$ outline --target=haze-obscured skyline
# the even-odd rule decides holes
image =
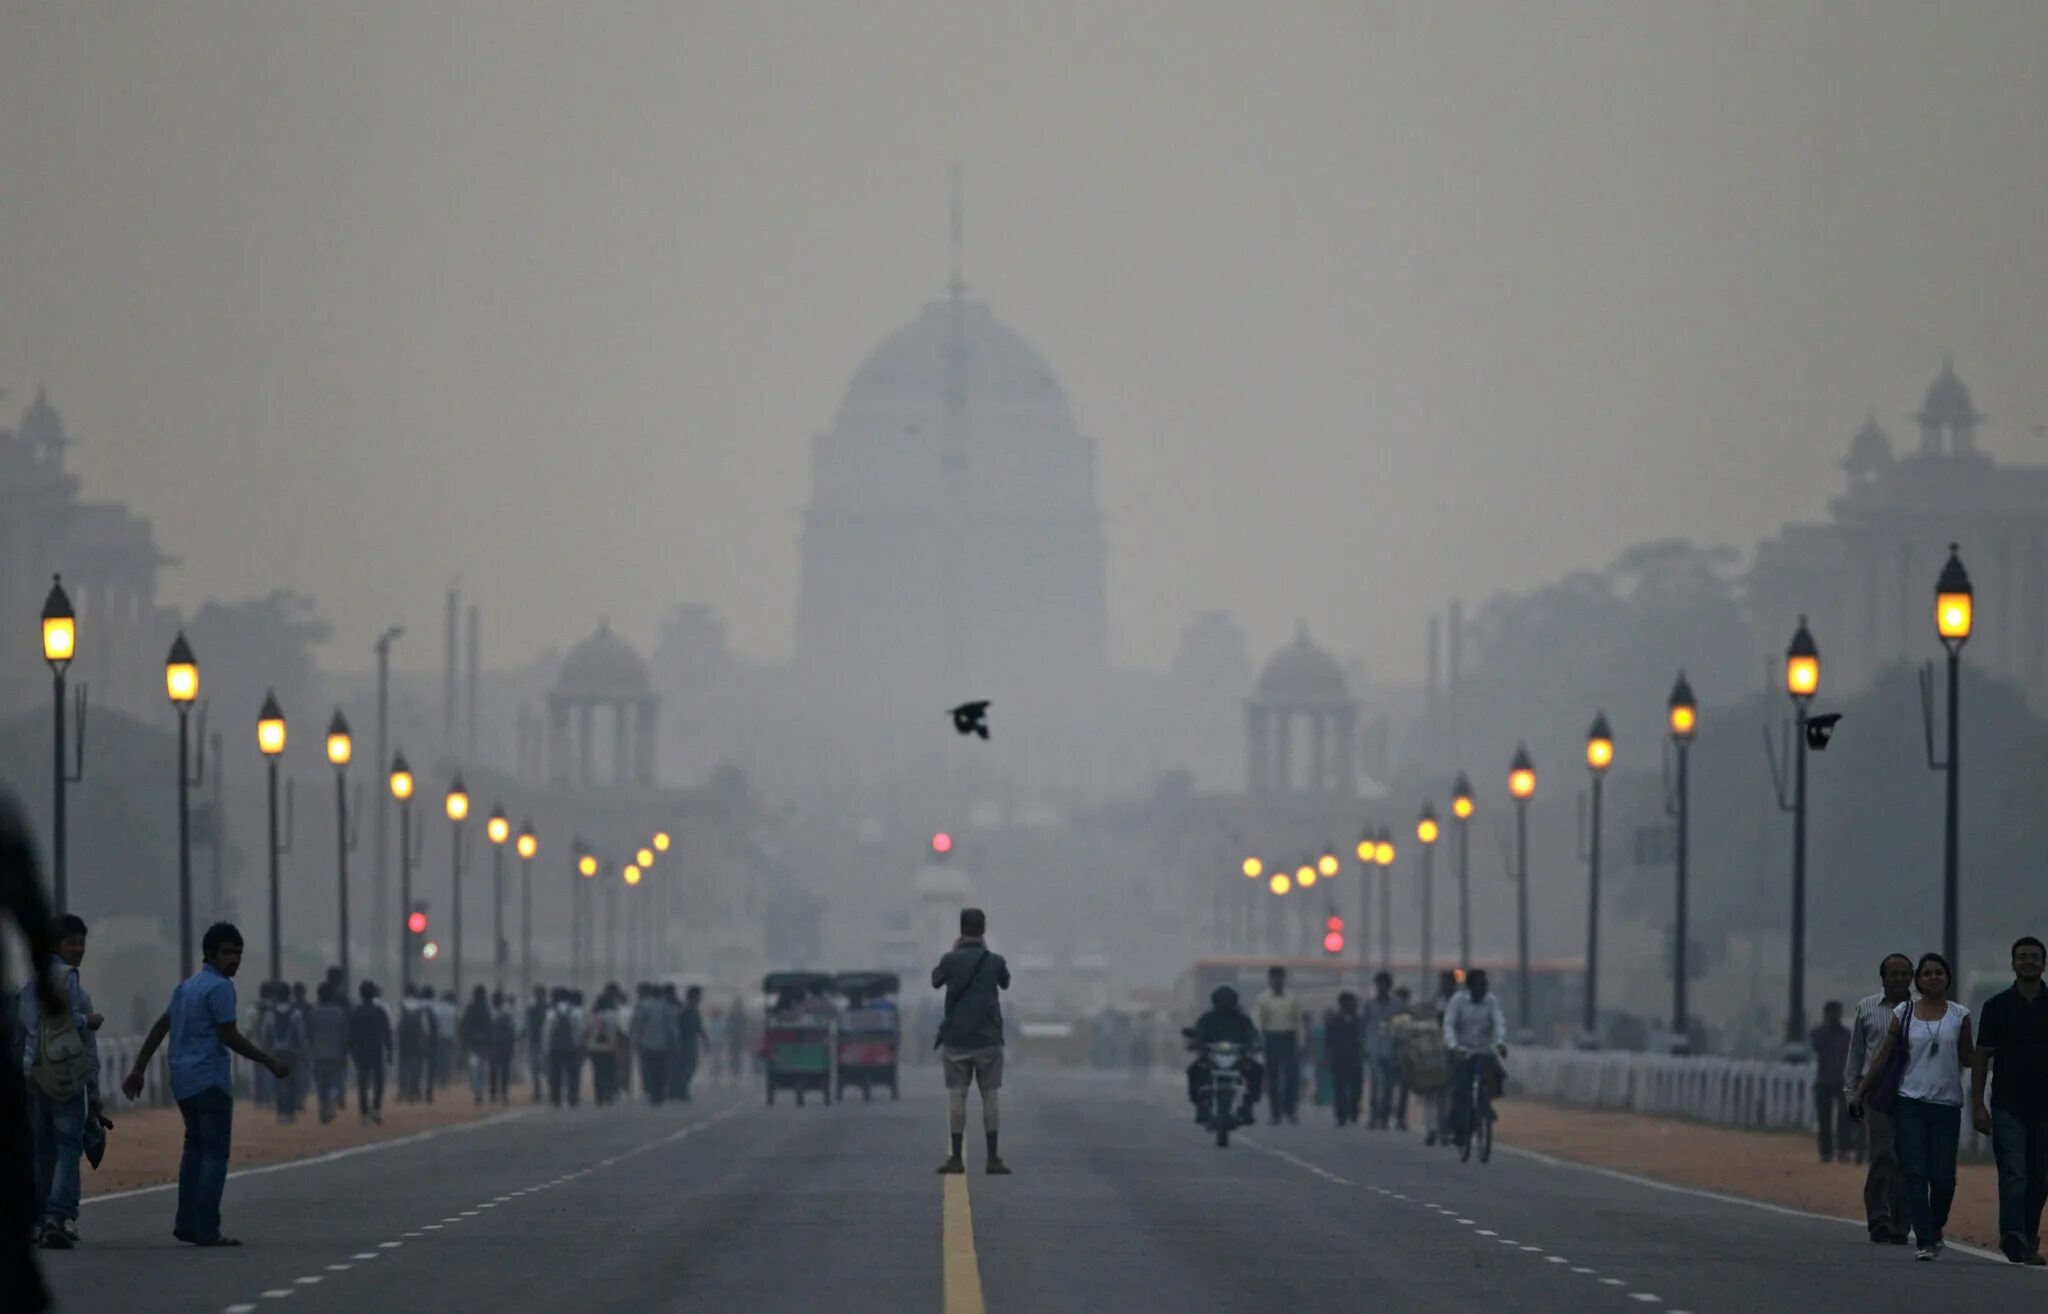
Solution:
[[[742,650],[778,659],[790,649],[810,447],[866,353],[940,291],[947,269],[946,166],[966,167],[968,282],[1044,353],[1099,448],[1114,651],[1157,665],[1194,609],[1236,611],[1263,657],[1305,616],[1328,643],[1393,676],[1419,672],[1425,611],[1603,561],[1629,541],[1676,534],[1747,548],[1785,520],[1823,515],[1849,435],[1871,409],[1905,447],[1920,391],[1952,350],[2002,460],[2046,460],[2048,306],[2046,8],[1992,5],[1140,6],[710,8],[39,6],[0,3],[0,380],[9,414],[47,381],[92,497],[130,500],[175,557],[166,602],[302,587],[338,627],[327,661],[353,667],[389,619],[416,627],[408,665],[429,664],[441,590],[453,575],[484,609],[493,664],[576,638],[601,614],[644,646],[671,602],[713,602]]]

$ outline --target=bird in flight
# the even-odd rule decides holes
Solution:
[[[962,735],[977,735],[984,740],[990,739],[990,730],[986,720],[990,703],[988,699],[964,703],[951,709],[949,714],[952,718],[956,732]]]

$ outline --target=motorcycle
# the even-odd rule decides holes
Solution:
[[[1208,1081],[1202,1105],[1204,1116],[1203,1125],[1213,1131],[1217,1148],[1228,1148],[1231,1133],[1240,1123],[1240,1112],[1246,1087],[1245,1075],[1239,1070],[1244,1057],[1243,1046],[1230,1042],[1211,1042],[1203,1048],[1209,1071]]]

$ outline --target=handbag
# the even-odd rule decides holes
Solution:
[[[1863,1101],[1865,1106],[1888,1116],[1893,1110],[1908,1062],[1913,1003],[1909,1000],[1902,1006],[1903,1014],[1893,1014],[1900,1024],[1900,1033],[1875,1081],[1871,1085]]]
[[[989,952],[986,948],[957,992],[949,992],[935,1039],[934,1050],[940,1049],[946,1044],[946,1032],[958,1003],[976,979],[989,956]]]

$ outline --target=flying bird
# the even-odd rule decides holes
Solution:
[[[1807,718],[1805,722],[1807,746],[1813,751],[1824,751],[1827,747],[1836,725],[1843,718],[1841,713],[1829,713]]]
[[[988,699],[960,704],[949,711],[956,731],[963,736],[973,734],[985,740],[990,739],[990,730],[986,720],[990,703]]]

